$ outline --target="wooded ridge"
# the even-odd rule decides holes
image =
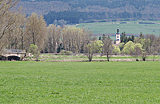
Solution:
[[[25,14],[30,14],[34,12],[35,13],[42,14],[46,17],[45,19],[49,25],[50,22],[47,21],[54,21],[53,17],[57,16],[57,19],[55,20],[59,20],[64,19],[64,20],[69,22],[70,23],[75,23],[75,21],[68,21],[67,17],[68,18],[72,18],[76,15],[78,14],[82,14],[86,16],[81,17],[86,19],[81,19],[82,23],[84,20],[97,19],[104,19],[127,18],[146,19],[156,19],[160,18],[160,13],[159,9],[160,1],[154,0],[129,0],[84,0],[57,0],[59,1],[53,0],[21,0],[18,5],[17,7],[23,6],[24,10],[25,10]],[[76,21],[79,21],[80,16],[78,19],[76,17]],[[95,15],[90,15],[90,13],[95,13]],[[47,18],[53,18],[51,20],[46,19]],[[67,15],[68,15],[69,13],[69,17],[64,16]],[[62,13],[65,12],[62,16],[61,12]],[[96,18],[95,16],[96,14]]]

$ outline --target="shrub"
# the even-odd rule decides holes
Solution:
[[[61,50],[60,53],[60,55],[65,55],[65,50]]]
[[[72,55],[72,52],[70,51],[66,51],[66,55]]]
[[[38,61],[40,53],[38,50],[38,49],[37,45],[31,44],[28,52],[30,52],[34,57],[35,59],[36,57],[36,61]]]
[[[60,53],[60,55],[72,55],[72,52],[71,51],[61,50]]]

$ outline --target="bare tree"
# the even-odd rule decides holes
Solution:
[[[27,50],[29,48],[30,44],[32,44],[37,45],[40,50],[42,50],[44,47],[43,48],[45,40],[47,36],[46,22],[45,21],[43,18],[43,16],[39,16],[35,13],[32,14],[32,15],[27,18],[26,26],[25,28],[27,32],[26,35],[27,35],[26,39],[27,37],[27,43],[25,45],[27,46]]]
[[[157,40],[157,37],[153,34],[149,34],[151,35],[147,34],[146,36],[147,37],[145,38],[150,40],[150,47],[154,45],[155,44],[155,40]]]
[[[90,44],[92,43],[89,44],[85,46],[84,47],[84,53],[86,53],[89,60],[89,62],[91,62],[93,57],[94,51],[94,44]]]
[[[62,36],[62,40],[64,48],[64,49],[68,51],[72,51],[74,53],[79,53],[81,52],[83,45],[84,47],[85,39],[86,35],[84,29],[73,27],[65,27],[67,28],[63,28]]]
[[[103,53],[106,54],[107,58],[108,62],[109,60],[109,59],[111,56],[113,47],[112,46],[112,42],[111,38],[107,37],[103,40],[104,45],[103,46]]]
[[[9,28],[11,28],[11,26],[15,23],[15,19],[14,21],[13,16],[15,11],[11,11],[11,7],[12,8],[20,1],[18,0],[1,0],[0,3],[0,24],[1,22],[0,29],[0,50],[1,52],[3,48],[7,46],[8,42],[7,39],[7,35],[8,35],[10,31]]]
[[[22,14],[18,12],[19,13],[14,13],[14,15],[12,17],[15,22],[14,21],[13,25],[8,28],[8,32],[9,30],[7,37],[6,35],[8,42],[7,48],[22,49],[23,49],[23,45],[25,37],[25,30],[24,32],[25,28],[24,30],[26,19],[26,15],[24,14]]]
[[[49,53],[53,53],[55,49],[54,49],[56,44],[55,41],[56,29],[56,25],[52,25],[54,24],[50,25],[47,27],[48,33],[48,38],[47,45],[48,51]]]
[[[47,27],[48,33],[48,40],[46,41],[48,52],[53,53],[53,52],[56,53],[57,51],[57,45],[58,45],[61,38],[61,27],[60,26],[56,27],[57,26],[52,24]]]
[[[17,16],[19,16],[16,18],[18,18],[17,22],[18,20],[17,24],[18,22],[18,27],[17,25],[18,29],[17,27],[18,33],[17,31],[18,37],[18,43],[19,49],[23,49],[21,50],[25,49],[24,43],[25,43],[26,36],[27,30],[25,30],[25,26],[27,21],[26,15],[24,14],[19,13]]]
[[[100,40],[96,40],[90,43],[84,47],[84,52],[86,53],[89,60],[89,62],[91,62],[93,57],[94,52],[95,53],[97,53],[101,52],[103,46],[103,42]]]

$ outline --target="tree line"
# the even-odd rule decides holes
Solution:
[[[90,13],[85,12],[71,11],[64,11],[58,12],[52,11],[50,12],[46,15],[44,15],[44,18],[48,25],[51,24],[56,24],[54,23],[56,19],[56,21],[63,20],[65,21],[69,24],[77,24],[81,22],[84,22],[85,20],[96,19],[104,19],[105,17],[105,12],[88,12]]]
[[[101,51],[98,51],[102,53],[100,54],[106,53],[106,51],[103,51],[107,49],[108,50],[107,57],[107,58],[109,62],[109,57],[114,54],[115,55],[119,54],[124,55],[131,55],[135,57],[136,59],[136,61],[138,61],[138,57],[141,56],[142,56],[143,61],[145,61],[147,57],[147,55],[153,55],[155,58],[155,55],[159,55],[160,51],[160,35],[158,38],[156,35],[152,34],[148,35],[150,34],[143,35],[142,32],[140,33],[139,37],[135,37],[132,35],[131,37],[127,37],[125,32],[126,31],[122,32],[121,37],[121,41],[119,45],[117,45],[113,44],[113,41],[111,45],[110,41],[109,35],[108,38],[107,38],[104,33],[103,36],[99,37],[99,41],[100,40],[102,41],[101,46],[103,47],[99,47]],[[108,43],[108,46],[109,44],[108,48],[106,47]]]
[[[58,20],[56,21],[63,19],[68,21],[71,23],[76,23],[80,20],[77,17],[77,15],[81,14],[86,15],[86,11],[89,18],[86,16],[84,20],[83,18],[83,21],[91,19],[112,19],[127,18],[134,19],[155,20],[159,20],[160,14],[158,11],[158,7],[160,3],[158,0],[120,0],[122,1],[116,0],[113,1],[109,0],[30,0],[32,1],[25,0],[21,0],[23,5],[26,6],[26,3],[29,5],[26,13],[30,13],[29,14],[33,12],[32,9],[36,10],[34,11],[45,15],[45,19],[47,22],[47,24],[49,24],[53,23],[54,20]],[[60,18],[56,19],[55,19],[55,13]],[[71,19],[67,20],[67,14],[69,14],[68,16],[73,19]],[[90,15],[90,13],[94,13],[97,15]],[[43,10],[39,7],[43,5]],[[55,1],[55,3],[51,2],[53,1]],[[74,19],[76,20],[74,22],[73,18]],[[26,2],[22,2],[24,1],[28,1]],[[60,12],[64,12],[63,14]],[[62,15],[64,14],[65,16]],[[74,15],[73,13],[74,11]]]
[[[137,0],[132,1],[134,0],[125,0],[121,1],[117,0],[109,1],[111,0],[57,0],[63,2],[68,2],[70,6],[71,5],[73,7],[79,7],[83,8],[87,6],[92,6],[99,5],[103,7],[113,8],[122,7],[127,4],[134,6],[135,6],[136,9],[142,9],[142,7],[149,5],[149,4],[154,6],[155,4],[156,6],[160,4],[160,1],[156,0],[150,0],[152,1],[146,0],[141,0],[143,1]],[[35,2],[39,1],[37,2],[48,1],[46,2],[53,1],[58,1],[56,0],[35,0]],[[27,0],[20,0],[23,1],[29,1]]]
[[[89,20],[101,20],[109,18],[141,18],[142,16],[142,14],[140,13],[134,13],[136,12],[131,13],[126,11],[118,13],[119,12],[107,12],[109,13],[101,12],[87,12],[71,11],[63,11],[59,12],[51,11],[46,15],[44,15],[44,18],[48,25],[51,24],[58,24],[54,22],[57,21],[62,22],[62,20],[66,21],[64,22],[63,23],[66,24],[76,24],[84,22],[93,22],[91,21]],[[59,24],[63,24],[61,23],[59,23]]]
[[[42,15],[40,17],[38,14],[34,13],[27,17],[26,16],[25,14],[21,13],[21,10],[15,11],[10,11],[11,8],[15,6],[18,2],[19,1],[11,0],[7,1],[3,0],[3,2],[1,2],[0,13],[0,23],[1,21],[0,30],[0,52],[2,52],[4,48],[5,49],[17,49],[26,50],[26,52],[30,52],[31,51],[30,47],[38,49],[40,52],[51,53],[59,53],[63,51],[75,53],[83,53],[87,55],[90,62],[92,59],[94,54],[97,53],[101,53],[101,55],[106,55],[108,61],[112,54],[128,54],[137,57],[141,55],[143,58],[143,60],[145,60],[147,53],[154,54],[152,55],[157,55],[160,51],[160,37],[158,37],[152,34],[153,35],[148,35],[144,36],[141,32],[139,37],[127,37],[125,32],[122,33],[121,38],[121,42],[118,46],[114,45],[112,39],[104,34],[99,39],[95,36],[92,35],[94,34],[90,31],[85,29],[86,28],[67,27],[51,24],[48,27]],[[36,47],[33,46],[36,45]]]
[[[11,8],[15,6],[18,2],[18,0],[11,0],[7,1],[3,0],[3,2],[1,2],[0,15],[0,23],[1,21],[0,30],[0,52],[2,52],[4,48],[5,49],[19,49],[28,51],[30,47],[30,44],[36,45],[41,52],[48,52],[52,53],[52,52],[56,53],[61,51],[62,49],[67,51],[71,51],[75,53],[79,53],[83,51],[83,47],[86,43],[88,44],[91,40],[91,35],[92,35],[91,31],[89,31],[85,32],[85,29],[78,28],[74,27],[64,27],[58,26],[51,24],[48,27],[42,15],[40,17],[38,14],[34,13],[27,17],[26,16],[25,14],[21,13],[21,10],[13,11],[11,11]]]

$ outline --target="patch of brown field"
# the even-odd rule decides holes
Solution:
[[[49,62],[88,62],[88,60],[52,60]],[[112,61],[115,62],[125,62],[130,61],[134,61],[136,60],[128,59],[110,59],[111,63]],[[97,61],[102,62],[106,62],[108,60],[104,59],[93,59],[92,62]]]
[[[50,60],[52,61],[47,61],[50,62],[90,62],[87,60]],[[137,60],[134,59],[110,59],[110,62],[133,62]],[[107,60],[105,59],[93,59],[92,62],[107,62]],[[145,61],[160,61],[160,60],[156,59],[155,60],[149,59]],[[140,60],[138,61],[142,61],[144,60]]]
[[[88,60],[50,60],[52,61],[48,61],[51,62],[88,62]]]

